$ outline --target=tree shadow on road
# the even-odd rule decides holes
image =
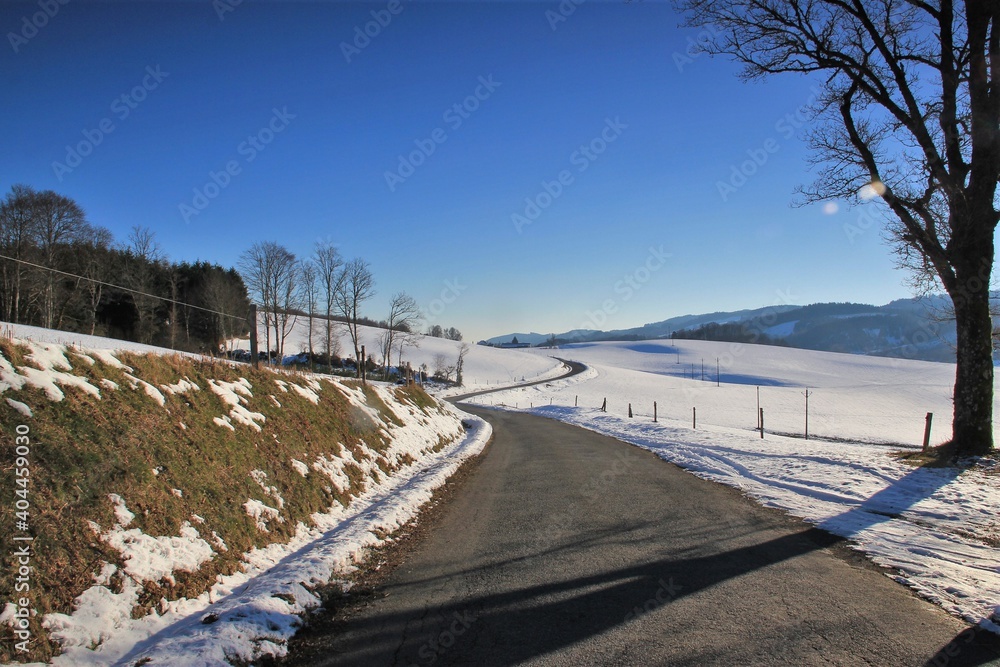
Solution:
[[[613,554],[616,546],[650,538],[650,526],[638,523],[606,531],[562,535],[555,541],[536,542],[533,549],[477,568],[442,567],[440,576],[429,578],[406,578],[385,588],[386,597],[406,599],[407,587],[422,590],[416,599],[431,600],[426,608],[387,605],[384,610],[362,611],[331,629],[332,651],[322,660],[310,659],[310,665],[511,665],[546,657],[624,625],[641,620],[645,615],[719,585],[823,549],[847,542],[846,538],[812,527],[781,535],[729,534],[737,546],[712,553],[665,553],[644,563],[606,569],[596,574],[525,586],[493,594],[469,594],[467,581],[501,577],[504,568],[525,566],[526,560],[572,558],[587,551]],[[947,484],[951,477],[916,470],[843,514],[841,524],[850,526],[852,534],[890,520]],[[935,655],[915,659],[931,667],[970,667],[984,665],[1000,658],[1000,643],[993,634],[972,629],[958,635]],[[789,645],[805,643],[808,632],[823,635],[825,628],[807,628],[810,618],[788,625],[766,629],[770,634],[756,655],[781,654]],[[694,651],[679,664],[699,664]],[[857,623],[858,619],[844,619],[833,622]]]

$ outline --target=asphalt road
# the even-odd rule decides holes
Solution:
[[[699,479],[646,452],[594,433],[535,416],[466,408],[492,422],[496,437],[483,461],[462,484],[424,540],[391,575],[379,595],[338,619],[335,632],[312,629],[323,642],[304,658],[293,655],[290,664],[329,665],[898,665],[985,665],[998,658],[996,636],[973,630],[900,586],[835,537],[748,500],[734,490]]]

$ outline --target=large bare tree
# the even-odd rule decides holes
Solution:
[[[75,201],[52,191],[42,191],[34,194],[32,208],[34,220],[33,227],[33,241],[39,252],[39,261],[45,269],[39,271],[41,325],[49,329],[55,325],[57,306],[57,285],[60,279],[57,274],[50,270],[57,267],[57,253],[67,245],[82,238],[88,228],[85,213]]]
[[[239,257],[238,268],[251,294],[261,305],[265,320],[265,337],[269,360],[272,349],[272,337],[279,362],[284,353],[284,343],[294,324],[296,318],[292,311],[298,306],[298,263],[294,254],[277,242],[256,242]]]
[[[343,271],[343,278],[336,293],[335,303],[338,314],[344,318],[354,350],[355,358],[358,364],[358,376],[363,378],[362,369],[367,360],[361,358],[360,342],[360,331],[361,307],[363,303],[375,295],[374,278],[368,263],[360,258],[355,258],[345,265]]]
[[[706,50],[731,56],[744,65],[743,76],[753,79],[780,73],[813,74],[822,78],[824,92],[816,112],[826,119],[809,137],[817,160],[824,165],[816,183],[802,190],[807,201],[877,198],[885,207],[888,233],[904,266],[915,270],[919,281],[944,289],[953,301],[957,332],[957,355],[952,442],[957,455],[983,454],[992,450],[993,370],[990,306],[990,287],[994,256],[994,232],[1000,217],[997,197],[1000,156],[1000,1],[986,0],[675,0],[690,25],[713,25],[716,37]]]

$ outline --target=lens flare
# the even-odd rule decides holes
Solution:
[[[860,188],[858,195],[862,200],[867,201],[883,196],[887,190],[886,186],[881,182],[876,180]]]

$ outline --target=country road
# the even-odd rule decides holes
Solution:
[[[465,407],[492,423],[496,435],[486,457],[464,482],[420,544],[389,577],[379,594],[362,606],[315,623],[304,646],[294,647],[286,664],[301,665],[927,665],[986,665],[998,659],[996,636],[974,630],[900,586],[837,538],[744,498],[737,491],[696,478],[648,453],[604,436],[535,416]]]

